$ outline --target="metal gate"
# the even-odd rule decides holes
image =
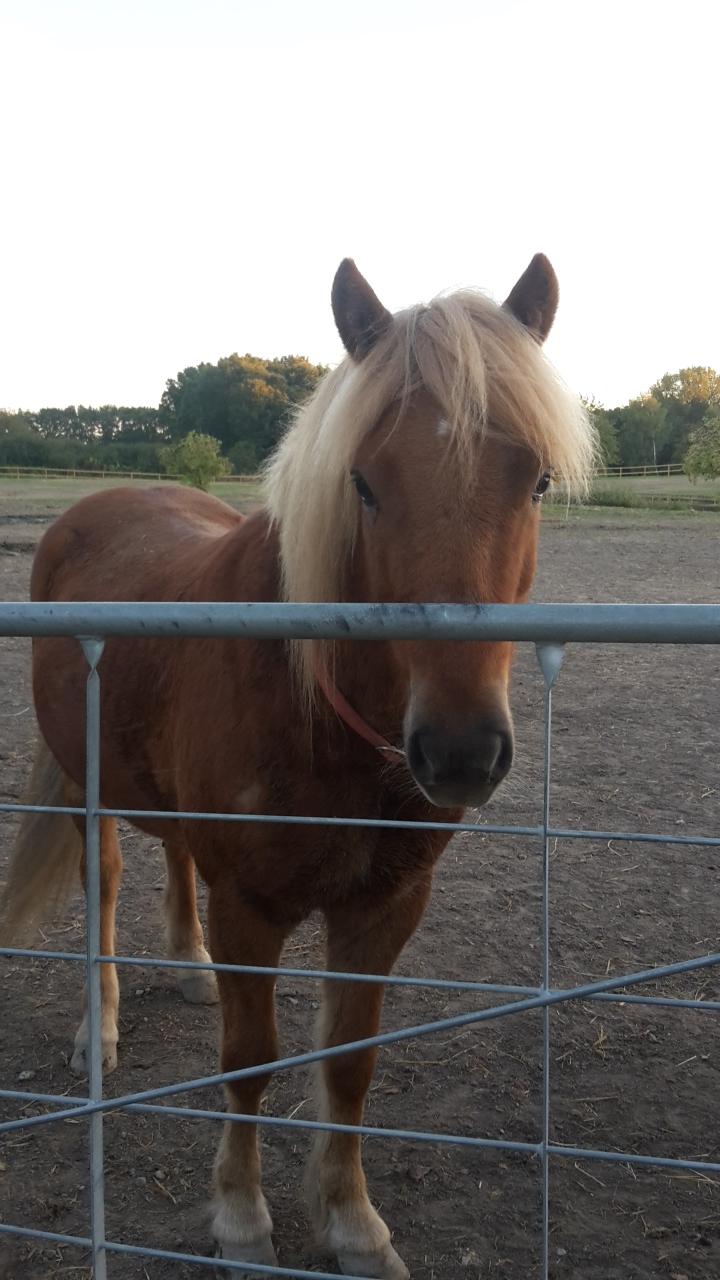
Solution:
[[[0,1098],[41,1104],[46,1110],[0,1124],[0,1134],[84,1118],[89,1122],[89,1235],[74,1236],[0,1222],[0,1233],[89,1249],[95,1280],[106,1280],[108,1254],[125,1254],[227,1270],[326,1280],[343,1280],[334,1273],[225,1261],[105,1239],[103,1114],[117,1110],[311,1130],[336,1129],[387,1138],[519,1152],[536,1157],[542,1192],[542,1245],[539,1275],[548,1280],[549,1168],[553,1159],[577,1159],[720,1173],[720,1162],[686,1160],[562,1145],[550,1141],[551,1007],[570,1001],[619,1002],[720,1012],[720,1002],[639,993],[643,984],[720,964],[718,952],[562,990],[552,987],[549,951],[550,909],[550,841],[559,838],[720,847],[720,836],[683,836],[675,834],[559,828],[551,823],[552,698],[566,643],[594,642],[720,644],[720,605],[592,605],[460,606],[221,604],[0,604],[0,636],[65,635],[79,639],[88,665],[86,696],[86,805],[79,809],[0,803],[0,813],[43,811],[87,816],[87,953],[5,947],[0,955],[84,962],[88,974],[89,1080],[87,1095],[56,1096],[25,1090],[0,1090]],[[320,970],[201,964],[174,960],[102,956],[99,937],[100,679],[97,669],[105,637],[141,635],[335,639],[509,640],[534,642],[544,682],[544,776],[542,810],[535,826],[483,825],[481,833],[510,835],[537,843],[542,853],[542,900],[539,927],[541,964],[536,986],[337,973]],[[101,1056],[100,963],[131,966],[214,969],[475,992],[501,998],[492,1006],[325,1049],[320,1049],[234,1072],[203,1077],[109,1099],[103,1097]],[[363,1125],[359,1127],[264,1115],[250,1117],[172,1105],[169,1100],[181,1093],[275,1070],[297,1069],[326,1057],[512,1016],[534,1009],[542,1010],[542,1083],[540,1136],[523,1142]],[[276,815],[169,813],[164,817],[245,822],[479,831],[474,823],[430,823]],[[143,816],[142,810],[102,809],[103,814],[132,820]]]

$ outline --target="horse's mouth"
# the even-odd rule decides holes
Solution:
[[[421,782],[415,776],[414,781],[422,793],[435,807],[444,809],[467,808],[478,808],[484,806],[491,798],[503,779],[487,779],[484,783],[469,786],[463,782],[454,783],[448,782],[434,786],[430,786]]]

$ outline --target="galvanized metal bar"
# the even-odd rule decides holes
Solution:
[[[147,602],[143,603],[34,603],[0,603],[0,635],[227,636],[265,638],[394,640],[505,640],[563,644],[569,642],[622,643],[720,643],[720,605],[590,604],[336,604]]]
[[[384,985],[524,996],[539,994],[539,987],[465,980],[406,977],[402,975],[380,975],[311,969],[214,963],[210,961],[182,961],[169,958],[106,956],[97,957],[99,964],[116,964],[121,966],[232,972],[265,976],[375,984],[380,982]],[[720,1011],[720,1000],[712,1000],[666,996],[650,996],[609,992],[587,996],[587,1001],[648,1004],[713,1012]],[[85,960],[83,953],[26,950],[0,947],[2,956],[77,961]]]
[[[345,827],[405,830],[459,832],[480,835],[505,835],[535,839],[542,838],[545,829],[540,825],[518,825],[471,822],[462,823],[426,822],[316,815],[246,814],[204,811],[103,808],[106,816],[122,818],[132,821],[153,818],[169,820],[215,821],[264,824]],[[694,847],[720,847],[720,836],[682,835],[671,833],[636,832],[548,827],[548,834],[551,838],[600,842],[632,842]],[[0,813],[18,813],[31,812],[76,815],[83,815],[86,811],[80,807],[35,805],[5,802],[0,804]]]
[[[541,1143],[485,1138],[469,1135],[421,1131],[366,1125],[355,1125],[275,1116],[264,1114],[254,1117],[250,1114],[147,1104],[135,1104],[127,1109],[132,1113],[187,1119],[195,1119],[253,1125],[257,1122],[261,1127],[274,1128],[286,1128],[314,1133],[323,1132],[354,1134],[367,1137],[406,1141],[427,1145],[449,1145],[496,1151],[504,1151],[535,1156],[540,1155]]]
[[[546,679],[544,698],[543,831],[542,844],[541,953],[541,990],[546,993],[550,987],[549,934],[550,927],[549,910],[549,839],[548,835],[550,790],[552,695],[552,688]],[[550,1204],[549,1178],[550,1100],[550,1009],[546,1004],[542,1011],[542,1037],[541,1164],[541,1198],[542,1225],[540,1271],[541,1280],[549,1280],[549,1226]]]
[[[700,835],[682,836],[671,833],[614,832],[601,830],[557,828],[550,827],[549,833],[550,837],[564,840],[573,839],[603,842],[657,843],[675,846],[698,847],[720,847],[720,837],[709,837]]]
[[[538,994],[541,988],[521,985],[446,979],[426,979],[393,975],[386,977],[361,973],[290,968],[224,964],[216,964],[210,961],[183,961],[166,958],[109,956],[99,955],[96,960],[100,964],[116,964],[121,966],[232,972],[268,976],[375,984],[381,982],[385,985],[525,996]],[[649,996],[626,993],[606,992],[586,996],[587,1002],[600,1001],[627,1004],[644,1004],[670,1008],[674,1007],[709,1012],[720,1012],[720,1000],[712,1000],[666,996]],[[0,949],[0,956],[85,962],[84,953],[43,951],[5,947]]]
[[[224,1260],[200,1254],[188,1254],[112,1241],[105,1241],[105,1251],[131,1256],[194,1264],[215,1272],[221,1268],[230,1272],[256,1273],[260,1275],[275,1275],[286,1278],[296,1277],[300,1280],[347,1280],[347,1276],[323,1271],[310,1271]],[[92,1246],[89,1238],[29,1228],[12,1224],[0,1224],[0,1234],[12,1235],[37,1241],[86,1248]],[[365,1280],[362,1276],[353,1280]]]
[[[7,1100],[14,1100],[20,1102],[34,1102],[65,1107],[70,1104],[86,1107],[91,1100],[86,1096],[81,1096],[70,1094],[47,1094],[20,1090],[0,1089],[0,1099]]]
[[[495,1150],[501,1150],[536,1156],[541,1154],[542,1143],[480,1138],[468,1135],[424,1133],[420,1131],[400,1130],[367,1126],[333,1125],[329,1123],[268,1116],[258,1117],[233,1113],[206,1111],[149,1104],[139,1104],[127,1110],[161,1116],[166,1112],[178,1118],[226,1121],[253,1124],[257,1122],[272,1127],[296,1127],[319,1131],[338,1131],[358,1133],[365,1137],[377,1137],[423,1143],[445,1144]],[[602,1149],[583,1149],[548,1143],[548,1155],[592,1160],[603,1162],[650,1165],[658,1167],[674,1167],[699,1171],[720,1173],[720,1162],[607,1151]]]
[[[179,1263],[191,1264],[202,1267],[212,1268],[217,1275],[220,1270],[226,1270],[231,1274],[236,1272],[278,1276],[286,1278],[295,1277],[299,1280],[349,1280],[346,1275],[323,1271],[309,1271],[298,1268],[290,1268],[242,1262],[210,1257],[206,1255],[192,1254],[112,1242],[107,1242],[107,1249],[116,1253],[137,1257],[154,1258]],[[355,1276],[351,1280],[366,1280],[360,1276]]]
[[[318,1061],[368,1048],[379,1047],[438,1032],[494,1020],[498,1018],[571,1001],[580,1001],[595,993],[615,990],[720,965],[720,953],[712,953],[706,956],[584,984],[579,987],[543,992],[531,997],[426,1023],[382,1033],[375,1036],[324,1048],[233,1071],[179,1082],[140,1092],[91,1103],[85,1108],[71,1108],[54,1114],[23,1118],[0,1124],[0,1132],[33,1127],[58,1120],[90,1114],[94,1111],[118,1110],[131,1103],[151,1101],[201,1088],[212,1087],[272,1072],[306,1066]]]
[[[463,980],[406,977],[401,975],[381,975],[312,969],[216,963],[209,961],[182,961],[166,958],[107,956],[97,956],[98,963],[133,967],[230,972],[266,976],[362,983],[376,985],[466,991],[479,993],[531,995],[537,993],[538,988],[534,987]],[[42,951],[34,951],[27,949],[0,948],[0,955],[59,960],[79,961],[86,959],[81,953]]]
[[[550,1144],[549,1151],[550,1156],[582,1160],[673,1170],[677,1169],[705,1173],[720,1173],[720,1161],[704,1161],[612,1151],[587,1149],[578,1147]]]
[[[86,688],[85,781],[86,816],[85,837],[86,946],[87,954],[87,1011],[88,1043],[86,1051],[89,1076],[88,1093],[92,1103],[101,1103],[103,1095],[102,1060],[102,1009],[101,970],[97,960],[101,950],[100,919],[101,915],[100,778],[100,678],[97,668],[103,651],[104,641],[88,637],[80,642],[89,667]],[[101,1110],[91,1111],[89,1119],[90,1176],[89,1197],[91,1235],[91,1251],[94,1280],[106,1280],[107,1270],[104,1242],[105,1230],[103,1118]]]
[[[541,937],[541,991],[544,995],[550,991],[550,804],[552,723],[552,691],[564,659],[564,650],[560,645],[538,644],[535,650],[544,681],[544,737],[543,760]],[[550,1042],[550,1006],[545,1004],[542,1011],[542,1082],[541,1125],[542,1129],[541,1158],[542,1234],[541,1257],[541,1280],[549,1280],[549,1226],[550,1204],[549,1181],[550,1106],[550,1077],[551,1065]]]
[[[479,834],[521,834],[538,836],[540,829],[535,827],[514,827],[481,825],[477,822],[454,823],[444,822],[420,822],[385,819],[347,818],[340,816],[275,815],[178,810],[153,810],[108,808],[102,808],[106,816],[140,821],[144,818],[158,818],[170,820],[189,820],[291,825],[373,828],[384,828],[402,830],[433,830]],[[40,812],[56,814],[84,814],[84,809],[59,806],[47,806],[4,803],[0,805],[0,812]]]
[[[550,928],[549,909],[549,839],[548,835],[550,792],[552,695],[552,686],[546,682],[544,701],[543,835],[541,955],[542,959],[541,987],[544,993],[550,989],[549,932]],[[550,1210],[549,1187],[550,1087],[550,1008],[546,1005],[542,1011],[542,1142],[541,1146],[542,1216],[541,1280],[548,1280],[549,1270],[549,1218]]]
[[[91,1238],[36,1229],[14,1224],[0,1223],[0,1235],[16,1236],[49,1243],[58,1243],[85,1249],[91,1246]]]
[[[421,1131],[366,1125],[344,1125],[336,1123],[262,1114],[258,1115],[158,1104],[132,1103],[122,1109],[130,1113],[189,1120],[213,1121],[264,1126],[270,1128],[284,1128],[316,1132],[337,1132],[358,1134],[363,1137],[398,1140],[427,1145],[448,1145],[537,1156],[542,1154],[542,1142],[527,1142],[504,1139],[480,1138],[473,1135]],[[548,1155],[593,1161],[687,1169],[720,1174],[720,1162],[583,1148],[548,1143]],[[54,1095],[38,1095],[50,1102]],[[61,1097],[56,1097],[57,1104],[63,1101]]]

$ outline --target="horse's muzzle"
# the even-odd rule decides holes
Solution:
[[[428,799],[438,807],[477,806],[485,803],[509,771],[513,756],[513,739],[509,724],[493,721],[478,723],[457,734],[427,725],[412,729],[406,743],[408,765],[417,783]]]

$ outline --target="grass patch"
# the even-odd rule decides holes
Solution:
[[[543,502],[543,516],[556,522],[630,519],[638,521],[655,522],[675,518],[717,520],[720,516],[720,506],[703,511],[703,501],[713,500],[715,493],[707,494],[688,485],[686,491],[658,493],[635,484],[609,485],[597,481],[588,503]],[[166,482],[103,478],[88,478],[1,477],[0,482],[0,518],[12,519],[53,518],[87,494],[109,490],[128,483],[134,487],[145,487]],[[262,502],[261,480],[233,481],[223,480],[212,486],[210,492],[239,511],[248,512]]]
[[[644,495],[635,488],[625,487],[608,487],[604,486],[593,488],[587,503],[592,506],[633,508],[645,505]]]
[[[116,478],[89,477],[85,478],[50,478],[28,477],[0,477],[0,515],[17,518],[26,517],[57,516],[83,497],[93,493],[106,491],[122,486],[141,488],[164,485],[171,482],[148,480],[129,480],[121,475]],[[240,511],[249,511],[261,501],[260,481],[250,481],[222,482],[212,486],[210,492]]]
[[[705,510],[692,508],[684,504],[675,506],[666,504],[625,506],[605,506],[600,501],[595,505],[575,503],[571,504],[543,503],[543,522],[562,523],[622,523],[655,525],[671,521],[688,522],[712,522],[716,524],[720,521],[720,508]]]

